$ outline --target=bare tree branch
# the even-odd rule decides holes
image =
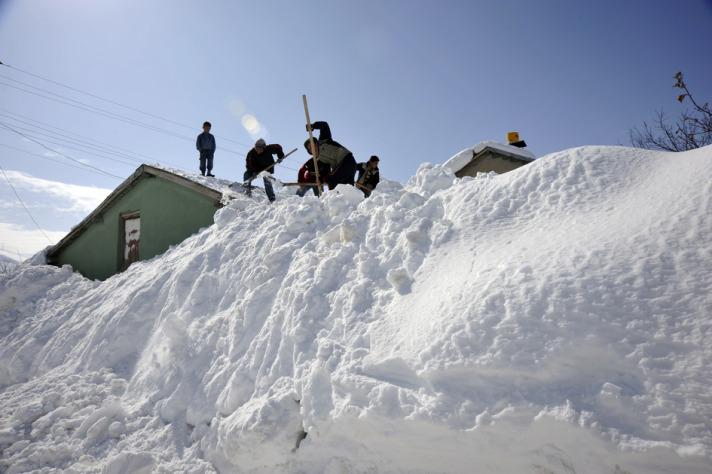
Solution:
[[[679,88],[683,93],[677,96],[677,100],[682,103],[687,99],[692,105],[692,110],[686,109],[682,111],[674,124],[669,124],[662,110],[658,112],[656,117],[651,126],[647,121],[643,123],[642,129],[634,128],[629,133],[631,142],[635,147],[673,151],[683,151],[697,148],[712,144],[712,109],[707,102],[701,105],[696,100],[684,81],[683,74],[679,72],[674,75],[675,83],[673,88]]]

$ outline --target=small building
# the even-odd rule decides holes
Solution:
[[[461,151],[448,160],[444,165],[453,171],[457,177],[474,176],[478,173],[494,172],[499,174],[508,172],[525,165],[535,160],[535,156],[529,151],[518,146],[499,143],[492,141],[486,141]]]
[[[207,179],[193,178],[160,168],[142,164],[134,173],[119,186],[88,216],[47,252],[47,263],[59,266],[68,264],[87,278],[103,280],[126,269],[133,262],[151,258],[166,251],[171,245],[175,245],[202,228],[213,224],[215,211],[222,206],[223,194],[217,186],[210,187]]]

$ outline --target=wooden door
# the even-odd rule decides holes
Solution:
[[[139,247],[140,249],[140,216],[137,212],[132,214],[123,216],[123,224],[124,229],[123,236],[123,254],[122,269],[126,269],[133,262],[140,260]]]

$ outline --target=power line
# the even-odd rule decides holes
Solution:
[[[97,95],[62,83],[10,65],[0,62],[0,65],[3,65],[11,69],[33,77],[73,91],[129,110],[170,123],[174,125],[192,130],[196,130],[194,126],[189,125],[152,113]],[[243,142],[218,135],[214,135],[223,140],[224,140],[244,146],[252,146]]]
[[[22,84],[26,87],[40,91],[41,93],[30,90],[0,81],[0,85],[12,88],[20,91],[29,94],[89,112],[132,125],[138,126],[150,130],[192,142],[192,138],[143,122],[108,111],[77,100],[30,85]],[[236,151],[225,149],[225,151],[240,154]]]
[[[283,164],[280,164],[280,165],[283,169],[287,169],[293,171],[298,172],[299,170],[295,168],[287,166]]]
[[[26,132],[29,136],[38,140],[42,140],[45,144],[49,143],[92,156],[107,159],[121,164],[130,165],[143,163],[146,161],[136,157],[143,157],[154,163],[165,163],[176,168],[182,168],[179,165],[135,152],[121,147],[117,147],[74,132],[69,131],[26,116],[9,111],[0,107],[0,117],[4,117],[29,127],[13,125],[16,129]],[[295,171],[299,171],[282,163],[280,168]],[[64,133],[54,131],[59,130]],[[119,150],[127,150],[125,152]]]
[[[159,162],[163,161],[174,166],[178,165],[146,155],[115,145],[104,142],[64,129],[52,125],[20,114],[15,113],[0,107],[0,115],[17,122],[67,138],[77,141],[85,142],[94,146],[111,150],[115,153],[126,156],[133,155],[137,157],[141,157],[155,162]]]
[[[45,143],[49,143],[79,152],[89,154],[95,157],[103,158],[123,164],[129,165],[140,164],[144,161],[109,150],[104,150],[99,147],[89,144],[82,143],[68,138],[58,137],[31,129],[25,127],[14,126],[19,130],[26,132],[31,138],[42,139]]]
[[[30,128],[14,125],[16,129],[23,131],[35,139],[42,139],[44,143],[49,143],[92,156],[105,159],[122,164],[134,166],[137,164],[141,164],[147,161],[113,149],[101,145],[97,145],[86,141],[51,131],[47,133]],[[151,157],[148,161],[152,163],[159,163],[162,161]],[[45,130],[40,127],[41,130]]]
[[[12,88],[28,94],[43,98],[49,100],[108,118],[139,127],[191,142],[195,142],[193,138],[131,118],[97,107],[85,103],[50,91],[17,81],[13,81],[41,92],[36,92],[17,86],[0,81],[0,85]],[[222,146],[219,150],[241,156],[245,156],[245,154]]]
[[[3,122],[0,120],[0,125],[13,132],[41,146],[49,151],[66,158],[81,165],[86,167],[91,168],[105,175],[119,179],[123,179],[122,177],[112,174],[101,169],[88,164],[84,163],[56,150],[53,149],[45,145],[39,141],[33,138],[26,135]]]
[[[0,108],[0,117],[5,117],[33,128],[28,128],[15,125],[18,129],[31,133],[51,138],[55,140],[50,142],[73,150],[125,164],[143,163],[147,162],[154,163],[163,163],[180,169],[181,166],[171,162],[146,155],[121,147],[102,142],[92,138],[56,127],[34,119],[10,112],[10,114],[4,113],[5,109]],[[83,148],[77,148],[66,144],[70,143]],[[29,122],[16,117],[26,118],[34,123]],[[35,128],[49,133],[49,134],[38,132]],[[48,128],[37,125],[35,123],[46,125]],[[58,132],[54,130],[58,130],[65,133]],[[125,160],[131,161],[131,163],[126,162]]]
[[[6,76],[0,75],[3,78],[41,92],[36,92],[2,82],[0,84],[23,92],[50,100],[109,118],[192,142],[192,138],[128,117],[58,94]],[[1,62],[0,65],[5,66],[11,69],[90,97],[140,113],[175,125],[194,130],[194,127],[130,106],[100,96],[24,70]],[[251,145],[215,134],[218,138],[245,146],[250,147]],[[221,147],[219,150],[245,157],[244,153]],[[129,151],[129,152],[158,162],[159,160]],[[282,167],[297,172],[297,169],[284,165]],[[177,165],[169,163],[172,167]]]
[[[53,243],[44,230],[38,223],[35,219],[14,187],[8,177],[2,165],[0,165],[0,169],[6,181],[12,190],[15,195],[17,199],[21,204],[27,214],[35,225],[41,232],[47,240],[50,245],[53,245]]]
[[[73,163],[69,163],[55,159],[51,156],[47,156],[37,153],[31,152],[27,150],[4,143],[0,143],[0,146],[10,149],[33,156],[37,157],[59,164],[63,166],[67,166],[84,171],[99,174],[97,171],[80,166]]]
[[[128,117],[74,99],[12,78],[1,74],[0,77],[15,83],[35,90],[30,90],[0,81],[0,84],[26,93],[116,120],[192,142],[192,138]],[[21,69],[1,62],[1,65],[28,75],[73,91],[152,117],[183,127],[193,130],[194,127],[114,101]],[[101,152],[125,157],[132,160],[137,159],[124,153],[105,148],[114,146],[99,142],[100,146],[91,144],[83,140],[86,143],[80,143],[74,138],[70,138],[76,145],[94,149],[92,153],[98,148]],[[245,157],[243,153],[221,147],[219,150]],[[251,146],[238,141],[216,135],[222,139],[246,146]],[[158,162],[155,158],[145,156],[126,149],[130,153]],[[282,164],[282,168],[297,172],[297,169]],[[60,138],[51,137],[57,140],[69,140],[69,136]],[[54,144],[71,148],[64,143],[58,143],[55,140]],[[64,132],[80,136],[75,133],[53,127]],[[62,137],[59,133],[45,129],[44,130]],[[46,136],[34,130],[31,132]],[[76,151],[84,152],[86,151],[73,148]],[[126,164],[125,162],[120,160],[114,160]],[[167,163],[174,167],[178,165]],[[42,129],[34,124],[32,126]]]
[[[100,145],[96,145],[85,141],[50,131],[50,133],[44,133],[31,128],[14,125],[18,130],[26,132],[28,136],[37,139],[42,139],[44,143],[48,143],[89,155],[93,157],[101,158],[125,165],[136,166],[136,164],[142,164],[147,161]],[[150,158],[148,162],[161,164],[161,160]],[[178,167],[177,165],[171,164],[173,166]]]

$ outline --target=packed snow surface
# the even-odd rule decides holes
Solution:
[[[505,175],[457,179],[448,167],[424,165],[405,186],[384,181],[366,201],[354,188],[342,187],[320,199],[279,194],[277,203],[238,196],[216,214],[216,223],[163,254],[102,282],[86,280],[68,268],[23,264],[0,278],[0,472],[221,472],[610,473],[710,473],[712,462],[712,147],[676,154],[615,147],[584,147],[551,154]]]

